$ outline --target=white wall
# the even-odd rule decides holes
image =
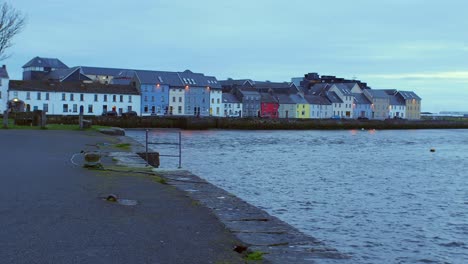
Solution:
[[[222,101],[222,93],[221,89],[211,89],[210,92],[210,115],[213,116],[220,117],[224,116],[224,105]]]
[[[8,95],[9,79],[4,78],[0,78],[0,113],[3,114],[3,112],[7,109]]]
[[[104,94],[74,93],[50,92],[28,91],[19,91],[9,90],[9,98],[17,98],[24,101],[25,105],[30,105],[30,110],[43,110],[47,106],[47,114],[54,115],[78,115],[80,111],[80,106],[83,106],[84,114],[87,115],[101,115],[103,112],[103,106],[107,105],[107,111],[111,111],[114,107],[117,112],[121,111],[125,112],[129,111],[129,106],[140,115],[140,109],[141,99],[140,95],[123,95],[122,102],[121,101],[120,94]],[[64,103],[69,107],[65,113],[64,109]],[[107,102],[104,101],[105,95],[107,96]],[[65,94],[65,100],[63,100],[62,94]],[[95,95],[97,95],[97,101],[95,101]],[[81,99],[81,94],[84,96]],[[38,96],[40,93],[40,99]],[[116,100],[114,101],[114,95]]]
[[[185,115],[185,89],[181,88],[170,88],[169,91],[169,107],[172,107],[173,111],[172,112],[173,115]],[[179,111],[180,108],[180,113]]]
[[[229,103],[225,102],[223,106],[223,115],[221,116],[230,117],[242,117],[243,113],[241,112],[242,110],[242,103]],[[239,111],[240,113],[242,115],[239,115]]]
[[[405,118],[406,118],[406,106],[404,105],[390,105],[389,108],[389,117],[392,118],[397,116],[397,112],[398,113],[398,117]]]

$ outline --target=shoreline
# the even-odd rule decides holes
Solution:
[[[259,208],[216,186],[186,170],[178,169],[171,170],[154,168],[153,172],[165,179],[168,185],[174,187],[185,194],[185,196],[206,208],[224,225],[227,230],[231,233],[253,252],[264,252],[263,259],[271,263],[313,263],[318,260],[339,261],[344,261],[351,258],[313,237],[305,234],[294,227]],[[144,160],[135,154],[143,149],[143,145],[134,139],[127,136],[120,136],[120,141],[131,144],[133,149],[128,153],[133,157],[115,157],[122,161],[121,165],[141,164]]]

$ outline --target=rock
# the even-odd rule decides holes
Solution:
[[[125,130],[121,128],[113,127],[105,129],[99,129],[99,132],[107,135],[120,136],[125,136]]]

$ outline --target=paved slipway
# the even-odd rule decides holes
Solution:
[[[261,251],[266,253],[263,261],[251,263],[347,263],[349,259],[318,241],[304,235],[288,225],[186,171],[155,171],[169,181],[167,185],[159,183],[134,152],[142,147],[127,137],[114,137],[91,132],[24,130],[0,130],[0,263],[246,263],[244,255],[233,251],[234,246],[245,245],[252,251]],[[104,171],[84,169],[81,151],[99,151],[103,156]],[[119,198],[136,200],[138,205],[128,206],[102,199],[113,193]],[[133,146],[131,150],[118,149],[115,144],[120,142],[130,142]]]

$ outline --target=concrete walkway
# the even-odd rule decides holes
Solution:
[[[110,151],[116,142],[114,138],[89,132],[54,131],[0,130],[0,259],[2,263],[244,263],[243,257],[231,249],[240,242],[213,216],[209,210],[190,199],[182,192],[173,187],[161,184],[146,176],[129,172],[104,172],[88,170],[72,163],[71,159],[74,154],[84,150],[91,150]],[[105,201],[102,198],[111,193],[116,194],[122,198],[138,200],[138,206],[126,206]],[[81,155],[76,155],[72,162],[79,164]],[[111,164],[113,160],[107,159],[106,163]]]

